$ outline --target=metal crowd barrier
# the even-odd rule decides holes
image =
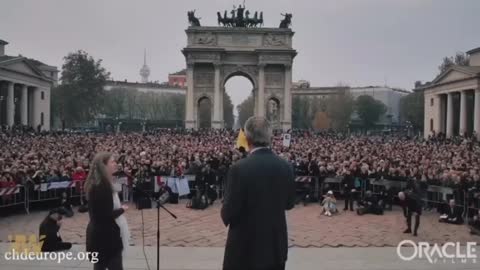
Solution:
[[[382,190],[386,190],[388,189],[395,188],[399,190],[404,190],[406,187],[407,183],[403,181],[397,181],[385,179],[373,179],[371,178],[369,183],[372,189],[372,193],[375,194],[380,194]]]
[[[27,212],[28,214],[31,205],[35,203],[48,202],[46,201],[59,200],[61,197],[63,192],[67,192],[67,195],[70,199],[75,198],[80,198],[80,202],[83,203],[83,185],[85,181],[64,181],[60,182],[51,182],[45,183],[35,184],[29,188],[25,188],[25,197],[28,202]]]
[[[328,186],[328,190],[332,190],[335,194],[335,192],[339,193],[343,193],[344,190],[342,185],[343,177],[326,177],[322,183],[321,185],[321,189],[322,193],[326,191],[326,190]],[[321,193],[320,196],[322,195]]]
[[[16,185],[15,187],[11,187],[1,188],[0,191],[0,208],[4,208],[19,205],[24,205],[24,209],[28,214],[28,201],[26,196],[25,195],[25,187],[22,185]]]

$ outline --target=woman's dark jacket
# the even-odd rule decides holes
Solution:
[[[113,210],[113,193],[111,185],[101,183],[97,185],[93,185],[88,193],[89,203],[89,214],[90,220],[87,227],[86,250],[90,252],[98,252],[98,260],[107,262],[114,256],[123,250],[123,246],[119,227],[114,220],[119,216],[125,212],[122,208]]]

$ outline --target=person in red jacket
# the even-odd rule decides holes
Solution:
[[[72,176],[72,180],[75,181],[85,181],[86,177],[87,177],[86,173],[82,167],[77,167],[75,170],[75,171]]]

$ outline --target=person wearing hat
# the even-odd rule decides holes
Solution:
[[[60,236],[59,232],[62,222],[62,216],[57,209],[53,209],[49,213],[40,225],[39,232],[39,242],[42,243],[41,252],[48,252],[65,250],[69,250],[72,246],[72,244],[68,242],[64,242]]]
[[[332,190],[329,190],[325,196],[324,194],[324,199],[322,202],[323,209],[325,216],[331,216],[332,214],[337,212],[336,204],[336,200]]]

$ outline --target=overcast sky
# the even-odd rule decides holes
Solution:
[[[263,11],[266,27],[277,27],[281,18],[280,13],[293,12],[294,47],[298,52],[293,68],[293,80],[305,79],[310,81],[312,86],[333,86],[341,82],[351,86],[384,85],[411,89],[415,80],[432,80],[437,73],[442,57],[480,46],[480,1],[473,0],[273,0],[246,0],[247,9]],[[186,44],[187,10],[195,9],[203,25],[216,25],[216,12],[231,8],[244,0],[78,0],[74,1],[56,0],[0,0],[0,39],[10,42],[5,52],[9,55],[22,55],[35,58],[60,69],[65,55],[79,49],[85,50],[95,58],[103,59],[103,64],[111,73],[112,78],[118,80],[140,81],[139,70],[143,63],[143,49],[147,49],[147,62],[151,69],[150,80],[166,81],[168,74],[184,68],[185,60],[180,51]],[[251,88],[247,80],[237,79],[227,83],[227,90],[236,105],[249,94],[245,88]]]

